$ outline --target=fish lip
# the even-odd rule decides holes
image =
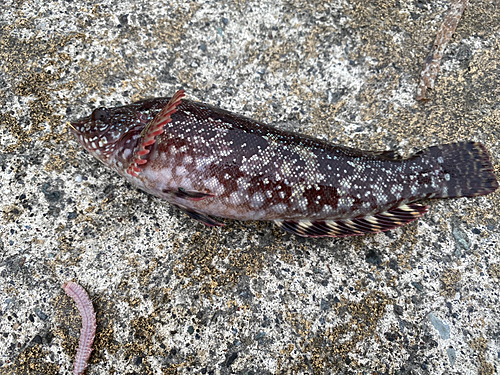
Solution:
[[[79,130],[77,129],[81,129],[89,120],[90,122],[90,117],[83,117],[85,118],[81,118],[75,121],[71,121],[70,124],[70,130],[72,134],[77,135],[81,134],[83,133]]]

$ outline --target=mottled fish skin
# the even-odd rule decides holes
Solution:
[[[149,193],[167,200],[184,210],[191,216],[209,225],[218,225],[217,221],[210,221],[209,215],[240,220],[274,220],[284,229],[299,235],[315,237],[353,235],[387,230],[413,220],[424,214],[428,207],[409,204],[424,199],[482,195],[494,191],[498,184],[485,149],[481,144],[473,142],[434,146],[407,159],[397,159],[392,152],[371,152],[335,145],[325,141],[275,128],[212,106],[188,100],[179,100],[175,113],[171,114],[161,134],[155,137],[136,176],[130,174],[130,167],[144,135],[143,130],[169,102],[171,98],[156,98],[110,109],[98,108],[88,117],[72,123],[72,131],[76,138],[92,155],[124,177],[132,184]],[[463,170],[456,167],[457,163],[466,165]]]

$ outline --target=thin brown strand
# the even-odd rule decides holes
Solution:
[[[76,303],[80,314],[82,318],[82,329],[81,329],[79,345],[75,359],[73,374],[76,375],[81,375],[86,369],[88,360],[92,351],[92,345],[95,337],[96,329],[96,315],[91,301],[86,291],[79,285],[71,281],[63,284],[62,287],[68,296],[72,298]]]
[[[427,89],[433,89],[435,84],[436,79],[439,72],[441,60],[445,50],[454,33],[465,8],[466,8],[470,0],[456,0],[450,7],[437,34],[431,51],[425,60],[423,66],[419,85],[417,89],[416,100],[428,100],[426,97],[426,93]]]

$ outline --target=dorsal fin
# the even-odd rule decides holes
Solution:
[[[138,166],[145,164],[148,160],[141,158],[146,155],[151,151],[147,147],[155,143],[156,141],[156,137],[164,132],[164,126],[171,121],[171,115],[177,111],[177,107],[185,94],[183,89],[177,91],[167,104],[155,117],[152,121],[145,126],[140,136],[141,140],[135,150],[133,160],[127,169],[127,173],[135,177],[143,170]]]
[[[350,219],[309,221],[311,220],[285,221],[276,220],[275,223],[285,231],[304,237],[339,237],[359,235],[370,233],[376,233],[389,230],[401,226],[417,219],[427,212],[429,206],[413,203],[401,205],[397,207],[371,216],[367,216]]]

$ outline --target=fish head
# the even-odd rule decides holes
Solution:
[[[95,109],[90,116],[85,117],[71,123],[71,132],[79,143],[94,156],[104,163],[108,165],[118,152],[128,149],[132,151],[137,143],[140,133],[151,119],[149,115],[143,111],[140,105],[133,104],[124,106],[109,108],[100,107]]]

